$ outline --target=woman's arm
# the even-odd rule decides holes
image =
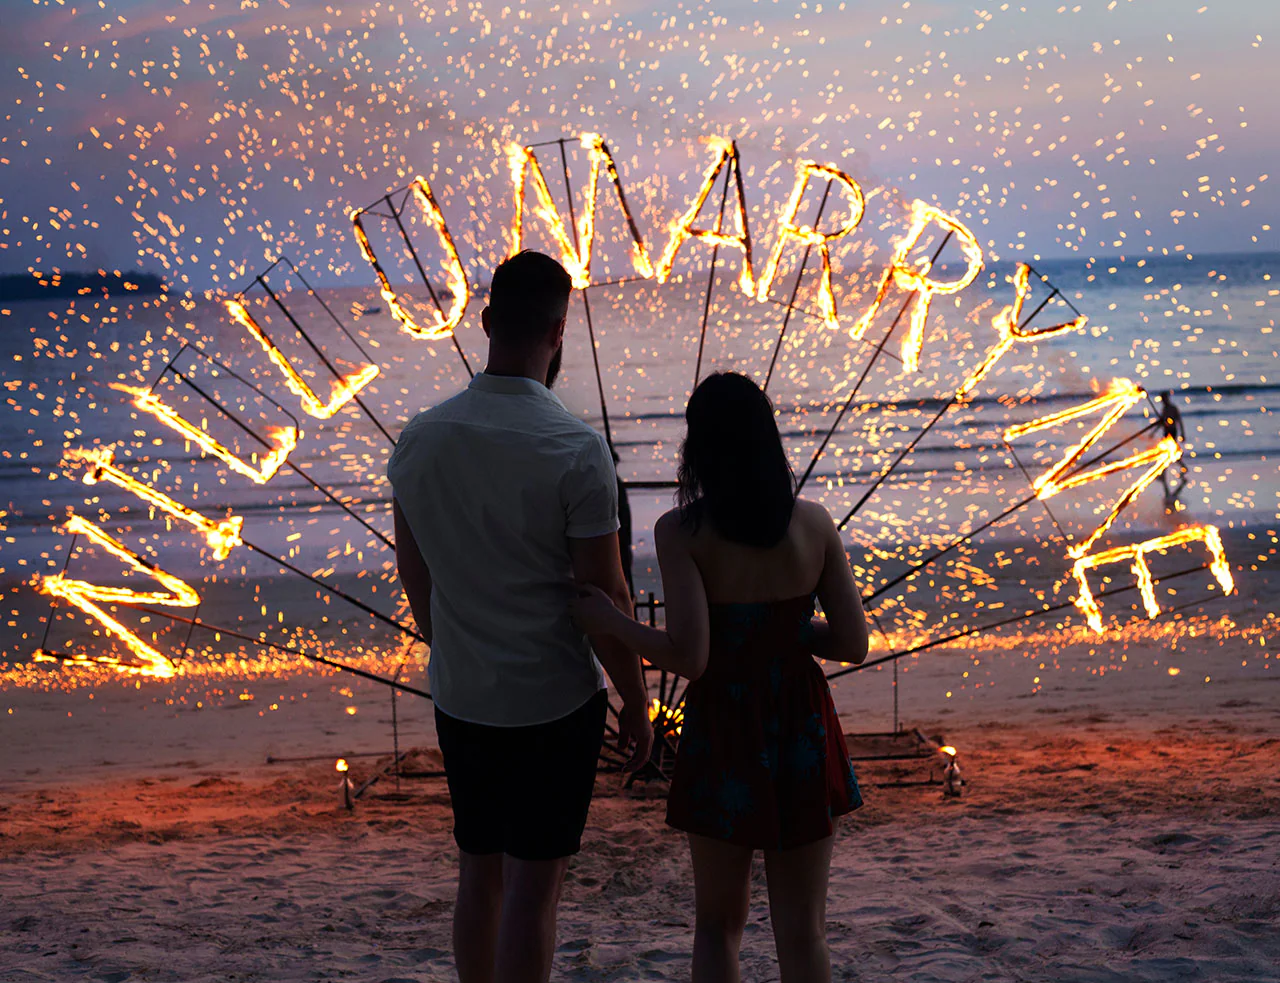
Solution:
[[[580,628],[589,633],[599,632],[611,635],[654,666],[694,679],[698,678],[706,668],[709,646],[709,616],[704,584],[689,548],[686,534],[680,527],[677,513],[663,515],[655,526],[655,539],[665,596],[666,629],[657,629],[641,624],[619,612],[603,593],[582,585],[583,595],[573,603],[573,615]]]
[[[858,590],[838,530],[826,514],[824,533],[824,565],[817,589],[818,598],[825,616],[825,623],[815,620],[816,636],[814,654],[821,658],[843,663],[860,664],[866,659],[869,641],[866,620]]]

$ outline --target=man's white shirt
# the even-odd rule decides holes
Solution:
[[[428,670],[433,698],[441,711],[461,720],[500,726],[524,726],[557,720],[576,710],[606,684],[586,637],[573,625],[567,610],[574,593],[569,553],[569,538],[589,538],[615,533],[619,528],[616,478],[611,453],[602,436],[569,412],[550,390],[530,378],[479,373],[465,391],[415,417],[402,431],[386,471],[396,498],[430,570],[433,641]]]

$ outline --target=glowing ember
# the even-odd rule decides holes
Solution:
[[[677,736],[681,735],[684,716],[683,710],[684,706],[683,702],[674,708],[666,706],[657,698],[652,698],[649,710],[649,718],[651,722],[659,724],[664,733]]]

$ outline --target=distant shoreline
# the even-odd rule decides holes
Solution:
[[[90,272],[71,272],[45,275],[19,274],[0,275],[0,301],[19,301],[82,296],[91,294],[134,293],[141,295],[155,295],[168,292],[162,277],[152,273],[132,273],[100,271]]]

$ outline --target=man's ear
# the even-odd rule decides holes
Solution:
[[[554,336],[555,348],[560,348],[563,344],[567,320],[567,314],[560,319],[556,328]]]
[[[481,310],[481,316],[482,328],[486,338],[490,338],[490,318],[488,305]]]

